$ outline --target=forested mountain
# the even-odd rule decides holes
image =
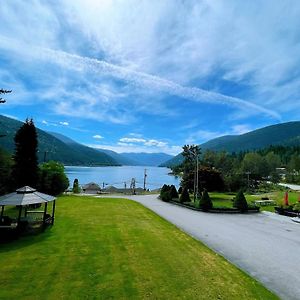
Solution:
[[[163,153],[117,153],[111,150],[99,149],[98,151],[105,153],[115,159],[118,163],[122,165],[143,166],[157,166],[169,159],[171,159],[173,156]],[[76,149],[81,149],[82,145],[67,137],[61,134],[53,132],[49,132],[54,136],[62,141]]]
[[[104,153],[108,155],[112,158],[120,165],[139,165],[139,163],[133,160],[129,159],[122,155],[110,150],[102,149],[95,149],[96,151]],[[72,146],[73,149],[78,149],[78,150],[82,149],[83,145],[69,138],[64,135],[54,132],[48,132],[52,135],[63,142],[70,146]]]
[[[44,131],[37,128],[38,140],[38,153],[39,161],[41,162],[45,160],[53,160],[58,161],[66,165],[86,165],[105,166],[120,165],[117,161],[105,153],[96,150],[79,144],[75,147],[67,143]],[[0,115],[0,135],[5,135],[0,138],[0,146],[12,154],[14,150],[14,137],[16,132],[22,124],[22,122]]]
[[[290,122],[273,125],[262,128],[240,135],[234,135],[224,136],[217,138],[211,140],[201,145],[200,146],[203,151],[208,149],[216,151],[225,151],[229,153],[256,150],[266,148],[272,145],[276,145],[291,146],[300,145],[300,121],[296,122]],[[181,163],[183,159],[181,153],[172,159],[162,164],[164,166],[172,166],[177,165]]]
[[[134,161],[138,163],[137,165],[150,166],[158,166],[167,160],[171,159],[174,156],[169,155],[165,153],[121,153],[122,156],[130,160]]]

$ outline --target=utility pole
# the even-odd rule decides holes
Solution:
[[[196,196],[198,199],[199,191],[199,164],[198,153],[196,153],[196,171],[197,169],[196,173],[197,171],[196,176]]]
[[[136,182],[135,178],[132,178],[130,187],[132,190],[132,194],[135,195],[136,193],[135,189],[136,183]]]
[[[44,151],[44,164],[46,162],[47,156],[47,151]]]
[[[250,176],[251,172],[247,171],[245,174],[247,175],[247,185],[249,191],[250,181]]]
[[[146,183],[147,173],[147,169],[144,169],[144,191],[146,191]]]

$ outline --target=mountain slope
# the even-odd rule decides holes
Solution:
[[[137,165],[148,166],[158,166],[167,160],[168,160],[174,157],[165,153],[121,153],[122,156],[127,158],[128,159],[135,161],[139,164]]]
[[[137,165],[139,164],[135,161],[127,158],[122,155],[115,152],[111,150],[101,149],[97,149],[91,148],[99,152],[104,153],[108,155],[114,159],[117,163],[117,164],[124,165]],[[72,146],[73,149],[76,149],[81,150],[84,146],[81,144],[73,140],[66,136],[59,133],[53,132],[48,132],[55,137],[68,145]]]
[[[201,145],[200,146],[202,150],[226,151],[230,153],[233,152],[237,152],[249,150],[255,150],[265,148],[272,145],[283,145],[287,146],[292,145],[300,145],[300,121],[296,122],[290,122],[273,125],[262,128],[240,135],[234,135],[224,136],[217,138],[211,140]],[[162,164],[162,166],[172,166],[180,164],[182,162],[183,158],[181,154],[179,154],[172,159]]]
[[[117,161],[120,165],[145,166],[157,166],[169,159],[171,159],[173,156],[163,153],[117,153],[111,150],[101,149],[96,150],[107,154]],[[81,149],[82,145],[71,139],[61,134],[53,132],[49,133],[54,136],[69,145],[72,145],[72,149]]]
[[[81,147],[73,147],[67,144],[48,133],[37,128],[38,142],[38,155],[39,161],[47,160],[55,160],[67,165],[120,165],[115,160],[108,155],[91,148],[81,145]],[[14,137],[16,132],[23,123],[19,121],[0,115],[0,134],[5,134],[5,137],[0,138],[0,147],[1,147],[12,153],[14,150]]]

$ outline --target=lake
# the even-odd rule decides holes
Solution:
[[[72,187],[74,179],[77,178],[80,185],[85,184],[90,182],[94,182],[98,184],[102,187],[111,185],[120,188],[124,188],[126,181],[126,187],[129,189],[132,178],[135,178],[136,182],[136,187],[143,187],[144,176],[145,168],[147,173],[146,182],[146,188],[151,190],[159,188],[164,184],[173,185],[179,188],[180,178],[167,174],[172,171],[168,168],[161,167],[139,166],[130,166],[108,167],[92,167],[70,166],[65,166],[65,172],[68,177],[70,182],[70,186]]]

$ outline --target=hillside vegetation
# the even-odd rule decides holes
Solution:
[[[211,140],[207,142],[200,145],[202,151],[206,150],[221,151],[225,151],[229,153],[237,153],[245,151],[250,151],[257,150],[277,145],[290,146],[300,145],[300,122],[289,122],[285,123],[279,124],[269,126],[262,128],[240,135],[236,135],[224,136],[217,138]],[[180,164],[183,160],[181,153],[172,159],[162,164],[162,166],[175,166]]]
[[[62,163],[66,165],[95,165],[99,166],[103,165],[108,166],[119,165],[118,162],[108,155],[91,148],[78,144],[78,146],[74,147],[63,142],[52,135],[44,131],[37,128],[38,140],[38,158],[41,163],[46,157],[46,160],[54,160]],[[20,128],[23,123],[19,121],[0,115],[0,134],[6,135],[0,138],[0,147],[11,153],[14,151],[14,138],[16,131]]]

